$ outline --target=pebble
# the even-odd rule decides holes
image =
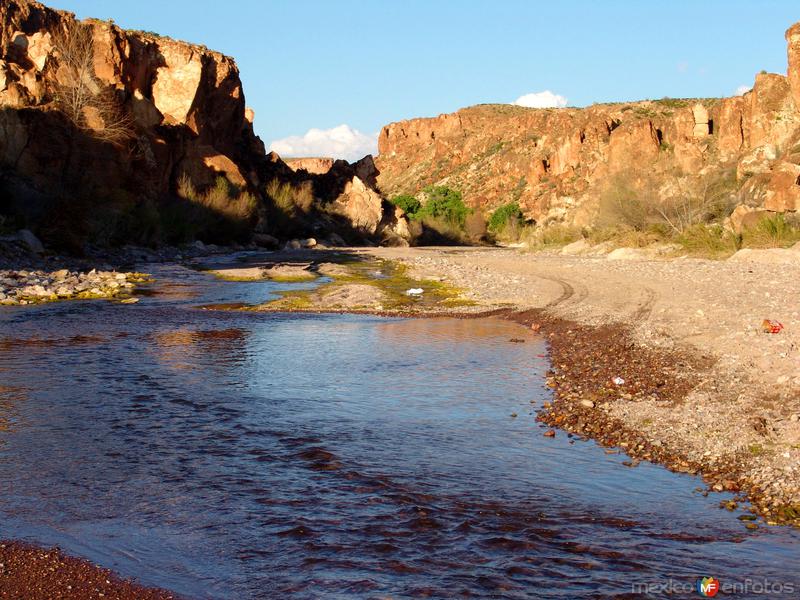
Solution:
[[[138,274],[93,270],[87,273],[73,272],[65,268],[51,272],[19,270],[19,271],[0,270],[0,305],[27,305],[63,299],[86,298],[109,298],[129,293],[134,287],[133,281],[141,280],[142,276]]]
[[[595,408],[595,403],[591,400],[585,399],[580,401],[581,406],[588,408]]]

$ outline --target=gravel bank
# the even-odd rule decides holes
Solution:
[[[71,271],[66,268],[51,272],[36,270],[0,270],[0,305],[20,305],[37,304],[59,300],[98,298],[125,298],[130,296],[136,283],[148,279],[145,275],[138,273],[120,273],[112,271],[102,271],[92,270],[88,272]]]
[[[134,582],[117,577],[109,570],[98,567],[86,561],[66,556],[56,549],[43,549],[17,542],[0,542],[0,599],[19,600],[83,600],[92,599],[115,600],[177,600],[176,596],[166,591],[142,587]]]

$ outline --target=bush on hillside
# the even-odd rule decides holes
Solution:
[[[777,214],[763,218],[753,227],[746,228],[743,232],[744,244],[748,247],[762,248],[777,247],[788,247],[800,241],[800,219],[796,216],[788,216],[782,213]]]
[[[391,199],[390,202],[395,206],[403,210],[409,219],[415,219],[417,216],[422,206],[420,201],[415,197],[409,194],[401,194]]]
[[[501,235],[509,229],[512,229],[515,235],[524,221],[522,210],[517,202],[511,202],[498,207],[492,214],[488,223],[488,230],[496,235]]]
[[[466,218],[470,211],[463,201],[461,192],[452,189],[445,186],[428,186],[424,190],[427,196],[427,201],[417,213],[419,218],[430,218],[447,222],[451,227],[462,229],[465,224]]]
[[[602,228],[629,228],[636,231],[665,230],[679,236],[686,230],[700,224],[720,223],[728,215],[737,201],[734,191],[736,187],[735,170],[727,169],[694,179],[676,177],[678,189],[665,197],[656,180],[649,178],[634,181],[629,173],[622,173],[611,179],[601,194],[596,224]]]
[[[178,181],[178,196],[182,201],[165,206],[161,213],[164,235],[170,243],[177,243],[198,239],[213,243],[225,243],[231,240],[245,241],[249,236],[255,219],[258,204],[256,198],[249,193],[241,190],[224,177],[218,177],[213,187],[201,192],[196,189],[188,176],[182,175]]]

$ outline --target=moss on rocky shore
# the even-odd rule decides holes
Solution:
[[[476,305],[473,301],[462,297],[460,290],[439,281],[428,279],[423,280],[412,278],[403,264],[381,259],[364,260],[346,260],[339,262],[324,262],[311,268],[330,280],[311,290],[294,290],[282,292],[278,298],[253,308],[264,311],[303,311],[316,312],[348,310],[353,311],[396,313],[401,314],[428,313],[437,311],[464,309]]]

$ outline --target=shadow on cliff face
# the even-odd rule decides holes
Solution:
[[[275,231],[286,237],[320,237],[339,244],[355,245],[385,243],[394,236],[394,207],[385,201],[377,185],[378,172],[370,155],[355,163],[337,159],[324,173],[310,172],[301,168],[294,171],[276,155],[271,155],[273,160],[286,168],[280,173],[283,178],[273,178],[266,186],[267,221]]]
[[[1,144],[8,161],[0,169],[0,213],[10,225],[32,229],[53,249],[80,254],[87,243],[103,246],[114,246],[129,243],[148,245],[189,242],[197,238],[210,243],[248,242],[255,224],[258,199],[235,187],[209,169],[209,177],[214,183],[209,189],[180,194],[177,183],[171,182],[171,174],[180,160],[174,151],[166,151],[159,157],[149,155],[151,147],[166,146],[180,151],[182,133],[171,128],[163,133],[171,138],[166,144],[142,136],[118,145],[96,137],[73,123],[58,110],[24,109],[1,109],[0,124],[8,135]],[[162,192],[175,186],[174,192]]]
[[[376,233],[355,226],[351,220],[329,208],[342,193],[354,174],[348,162],[326,177],[297,175],[281,162],[253,152],[249,158],[260,179],[272,182],[260,189],[232,183],[223,173],[186,154],[194,144],[193,134],[184,126],[159,127],[156,139],[143,133],[122,143],[111,143],[80,127],[58,110],[0,108],[0,126],[7,135],[0,143],[6,161],[0,168],[0,212],[8,226],[33,230],[49,247],[80,256],[88,244],[99,246],[181,244],[199,240],[213,244],[250,243],[254,233],[268,233],[279,238],[311,237],[326,238],[337,244],[362,244]]]
[[[370,157],[352,165],[339,160],[331,171],[320,175],[298,174],[266,149],[253,130],[254,112],[246,108],[243,87],[235,60],[212,50],[149,32],[126,31],[109,22],[90,19],[78,22],[73,15],[24,0],[0,1],[0,61],[8,66],[0,96],[0,220],[8,227],[30,228],[51,248],[79,254],[86,246],[178,244],[195,240],[219,244],[255,241],[276,245],[278,239],[316,237],[337,245],[404,241],[397,228],[406,225],[384,201],[376,185],[378,173]],[[298,201],[283,202],[266,188],[272,182],[299,189]]]

